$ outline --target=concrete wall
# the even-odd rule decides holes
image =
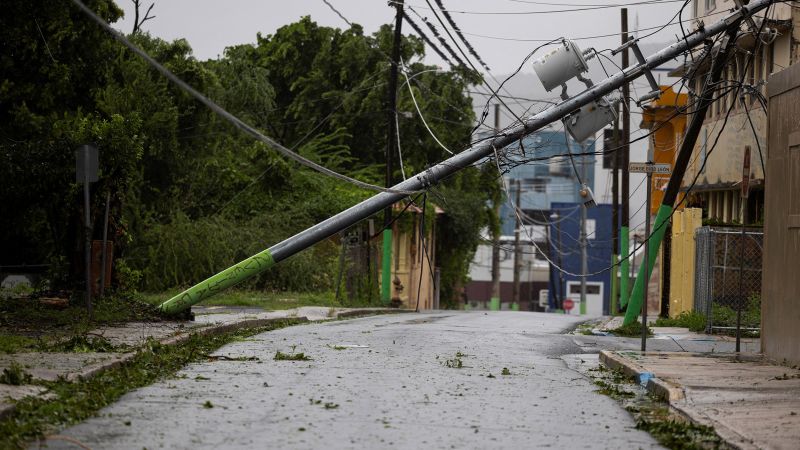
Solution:
[[[695,255],[696,246],[694,237],[696,229],[702,226],[702,210],[695,208],[687,208],[682,211],[677,211],[672,218],[671,262],[670,291],[670,302],[669,313],[670,317],[675,317],[683,312],[692,310],[694,301]]]
[[[800,281],[798,261],[800,254],[800,119],[800,64],[796,64],[771,76],[768,86],[769,109],[768,138],[769,145],[765,192],[765,235],[762,280],[762,323],[761,342],[762,350],[768,357],[800,364]]]

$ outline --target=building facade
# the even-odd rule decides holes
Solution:
[[[753,19],[758,34],[742,34],[737,40],[734,54],[723,72],[722,81],[716,87],[714,98],[718,100],[709,108],[682,186],[684,191],[690,191],[687,203],[691,206],[702,208],[704,222],[712,224],[735,224],[744,221],[751,224],[763,222],[764,213],[764,165],[767,149],[766,130],[766,81],[769,75],[795,63],[800,52],[798,29],[794,24],[800,20],[800,11],[795,1],[776,4]],[[697,50],[674,75],[691,77],[689,84],[690,103],[695,103],[703,88],[712,58],[701,58],[702,48]],[[732,0],[693,0],[693,17],[712,24],[736,6]],[[750,148],[750,180],[751,192],[747,206],[747,217],[743,218],[739,192],[742,175],[743,160],[746,146]],[[712,54],[716,55],[720,47],[718,42]]]

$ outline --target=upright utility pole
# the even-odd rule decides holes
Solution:
[[[396,125],[396,97],[398,77],[398,68],[400,61],[400,48],[402,36],[401,31],[403,15],[403,0],[399,0],[394,3],[396,10],[393,45],[391,58],[392,62],[389,69],[389,80],[387,96],[387,124],[386,163],[385,184],[388,189],[393,185],[393,160],[396,149],[397,132]],[[388,205],[384,210],[384,223],[382,253],[381,294],[381,299],[384,304],[389,304],[391,300],[391,269],[392,235],[391,225],[392,219],[392,206]]]
[[[612,270],[610,271],[611,279],[611,298],[609,315],[614,315],[618,313],[619,282],[618,275],[619,271],[618,265],[620,256],[619,237],[619,177],[618,170],[620,155],[620,141],[619,119],[614,120],[613,139],[613,144],[615,151],[611,158],[612,164]]]
[[[647,180],[645,210],[646,214],[645,225],[645,233],[644,254],[649,256],[650,240],[649,238],[651,230],[651,209],[652,187],[652,172],[647,172]],[[642,320],[641,351],[646,351],[646,346],[648,330],[647,324],[648,306],[648,287],[645,283],[644,289],[642,307]],[[652,145],[648,150],[647,164],[652,164],[654,159],[654,150]],[[651,269],[649,266],[649,258],[645,257],[643,260],[644,273],[648,274]]]
[[[629,251],[629,210],[628,206],[629,194],[629,173],[628,169],[630,148],[629,149],[630,133],[629,82],[622,84],[622,139],[620,164],[622,177],[620,198],[621,206],[621,220],[619,237],[620,243],[620,257],[623,258],[621,265],[620,294],[620,308],[627,305],[630,292],[629,283],[630,267],[628,255]],[[628,43],[628,23],[627,8],[621,8],[621,34],[622,44]],[[622,68],[626,69],[630,63],[627,46],[622,52]]]
[[[500,240],[501,230],[491,229],[492,249],[491,276],[491,285],[490,310],[500,310],[500,304]],[[500,127],[500,104],[494,104],[494,128],[496,133],[499,133]],[[500,201],[497,201],[493,206],[495,216],[500,222]],[[504,182],[501,178],[500,183]]]
[[[580,237],[581,255],[581,285],[580,314],[585,314],[587,310],[587,283],[586,279],[588,272],[587,234],[586,230],[587,220],[587,211],[588,207],[585,202],[581,207]],[[581,162],[581,176],[585,183],[587,177],[586,145],[582,142],[580,145],[583,156]]]
[[[523,225],[519,211],[521,206],[521,182],[518,178],[516,181],[516,194],[515,203],[517,211],[516,218],[514,250],[513,277],[512,304],[512,309],[518,309],[520,302],[520,274],[522,262],[521,260],[522,254],[520,244],[520,232]]]

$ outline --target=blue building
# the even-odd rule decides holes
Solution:
[[[580,201],[579,192],[581,185],[575,172],[580,173],[580,180],[594,191],[595,169],[595,141],[587,141],[585,148],[569,139],[569,149],[573,154],[574,169],[567,154],[567,140],[563,130],[550,130],[546,129],[527,136],[523,139],[522,150],[518,144],[506,147],[508,160],[513,161],[512,166],[504,178],[511,203],[516,199],[516,183],[519,179],[521,186],[520,207],[528,216],[539,217],[549,214],[552,203],[572,203]],[[501,207],[502,233],[505,237],[514,234],[516,217],[511,206],[506,201]],[[584,153],[593,153],[589,155],[580,155]]]
[[[610,297],[610,274],[608,270],[612,260],[612,232],[611,228],[612,206],[607,204],[599,204],[587,209],[587,237],[588,273],[597,273],[587,278],[587,305],[580,305],[580,277],[561,272],[551,266],[548,298],[550,309],[563,309],[563,299],[571,299],[575,305],[573,314],[601,315],[608,314]],[[580,236],[581,203],[552,203],[551,207],[555,214],[549,227],[550,256],[564,271],[580,275],[582,268]]]

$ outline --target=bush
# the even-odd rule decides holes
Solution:
[[[659,327],[680,327],[687,328],[691,331],[696,332],[701,332],[705,331],[706,325],[706,316],[694,311],[684,311],[674,318],[660,318],[655,322],[654,326]]]
[[[609,331],[616,336],[631,337],[640,337],[642,334],[642,324],[638,320],[627,325],[622,326]],[[648,326],[647,333],[648,336],[654,336],[652,331]]]
[[[744,328],[760,328],[761,322],[761,302],[759,294],[752,294],[749,299],[746,306],[742,309],[741,320],[741,326]],[[712,322],[714,326],[727,327],[735,327],[737,322],[737,310],[732,307],[714,303],[712,306]]]
[[[132,245],[123,262],[127,275],[141,273],[139,288],[148,291],[160,291],[171,288],[192,285],[280,241],[292,229],[280,217],[262,216],[242,224],[220,216],[190,220],[185,214],[177,214],[169,223],[153,225],[145,229]],[[253,289],[308,291],[319,291],[331,289],[336,271],[337,246],[329,241],[324,241],[311,248],[298,254],[240,285],[241,289]]]

